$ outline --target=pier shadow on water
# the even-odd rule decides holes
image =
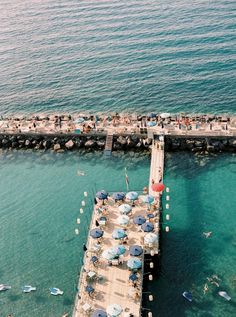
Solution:
[[[166,167],[165,183],[170,189],[170,210],[163,210],[163,229],[167,224],[165,220],[165,215],[170,213],[171,219],[168,224],[171,228],[169,233],[162,231],[160,264],[160,271],[157,277],[153,281],[149,281],[144,290],[144,300],[142,316],[148,316],[148,312],[151,311],[153,317],[171,317],[175,316],[186,317],[192,316],[211,317],[215,316],[220,317],[220,315],[213,314],[215,304],[211,296],[204,295],[203,289],[208,277],[214,274],[209,264],[211,261],[207,252],[210,243],[213,248],[211,237],[206,239],[203,234],[207,227],[209,225],[207,215],[209,211],[209,206],[205,206],[205,202],[202,198],[204,189],[200,186],[201,176],[210,168],[214,168],[214,162],[219,158],[206,158],[205,164],[199,163],[200,158],[184,153],[180,154],[176,153],[174,159],[167,160]],[[209,292],[217,299],[219,289],[215,286],[209,285]],[[181,295],[185,291],[190,291],[193,296],[193,302],[189,302]],[[148,294],[153,294],[154,299],[153,303],[148,301]],[[163,207],[166,204],[165,195],[163,195]],[[229,314],[223,316],[233,316]],[[214,220],[219,223],[218,219]]]

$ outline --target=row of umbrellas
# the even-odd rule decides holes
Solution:
[[[138,194],[137,192],[133,191],[131,191],[126,194],[123,192],[117,192],[113,193],[112,198],[115,200],[122,200],[125,198],[132,201],[137,200],[139,195]],[[163,191],[165,187],[164,184],[160,183],[155,183],[153,184],[152,185],[152,190],[156,192],[161,192]],[[96,193],[96,197],[101,200],[104,200],[108,198],[108,192],[104,191],[106,190],[101,190]],[[151,203],[154,201],[154,197],[151,195],[147,195],[143,196],[143,202],[147,203]]]
[[[154,229],[154,225],[150,222],[146,222],[146,220],[145,218],[141,216],[138,216],[133,219],[134,223],[138,225],[141,225],[141,229],[145,232],[152,232]],[[112,233],[112,237],[115,239],[123,239],[128,236],[127,235],[126,230],[125,230],[121,228],[116,228]],[[98,228],[95,228],[90,231],[90,236],[95,239],[101,238],[103,236],[104,232],[102,229]],[[124,222],[126,221],[126,218],[124,218],[120,219]]]
[[[103,251],[102,256],[104,259],[109,260],[109,261],[114,259],[118,257],[126,252],[126,248],[122,245],[119,245],[112,247]],[[129,254],[132,256],[140,256],[143,252],[143,250],[141,246],[137,245],[134,245],[129,248]]]

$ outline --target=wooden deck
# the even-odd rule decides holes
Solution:
[[[82,270],[78,287],[79,290],[77,299],[75,304],[74,317],[89,316],[96,309],[101,309],[106,310],[107,307],[112,304],[118,304],[123,308],[123,312],[121,316],[128,316],[130,312],[135,317],[140,317],[142,286],[142,269],[138,273],[139,278],[138,283],[138,287],[134,289],[129,282],[129,276],[131,272],[128,268],[126,263],[130,256],[128,250],[129,247],[133,245],[141,245],[146,252],[150,253],[151,248],[156,253],[158,252],[157,243],[152,248],[144,245],[144,236],[147,234],[140,230],[139,226],[135,225],[132,220],[134,216],[140,215],[147,216],[147,204],[140,203],[132,209],[132,215],[130,215],[130,223],[127,228],[128,240],[127,244],[124,244],[127,250],[122,259],[123,264],[109,266],[107,261],[101,257],[101,252],[113,246],[118,245],[118,241],[112,238],[112,233],[115,228],[121,228],[116,219],[121,215],[118,209],[118,205],[114,204],[112,200],[109,200],[108,205],[108,223],[103,227],[104,233],[101,245],[101,250],[96,251],[96,239],[89,237],[87,244],[88,250],[84,258],[84,266]],[[93,297],[91,297],[86,293],[85,288],[89,283],[95,288],[95,293]],[[87,277],[89,271],[95,272],[97,277],[96,280],[89,282]],[[92,255],[96,255],[99,259],[99,263],[96,268],[90,261]],[[154,221],[155,232],[157,233],[159,229],[159,218],[155,217],[153,221]],[[96,209],[94,211],[91,223],[91,228],[95,228],[96,214]],[[84,311],[87,307],[88,311]]]

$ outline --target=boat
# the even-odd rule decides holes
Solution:
[[[0,291],[5,291],[11,289],[11,286],[3,284],[0,284]]]
[[[219,291],[218,294],[222,297],[226,299],[228,301],[232,300],[231,299],[231,297],[226,293],[228,292],[223,291]]]
[[[28,293],[32,291],[36,291],[36,287],[32,287],[31,285],[24,285],[26,286],[22,286],[22,290],[24,293]]]
[[[186,292],[182,292],[184,293],[182,294],[184,298],[185,298],[189,301],[192,302],[193,299],[192,294],[193,293],[189,292],[185,291]]]
[[[58,288],[54,288],[56,287],[48,289],[50,290],[51,295],[57,296],[58,295],[63,295],[64,292],[62,291]]]

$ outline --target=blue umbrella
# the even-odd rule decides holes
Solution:
[[[147,116],[150,118],[156,118],[157,114],[155,113],[151,113]]]
[[[128,204],[122,204],[122,205],[118,207],[119,211],[123,214],[128,214],[132,211],[132,207]]]
[[[92,315],[92,317],[107,317],[107,313],[105,311],[98,309],[99,310],[95,310]]]
[[[138,278],[136,274],[135,273],[131,273],[129,277],[129,280],[133,281],[133,282],[137,280],[138,280]]]
[[[94,288],[92,286],[88,285],[88,287],[87,285],[85,289],[86,291],[87,292],[90,294],[94,292]]]
[[[143,250],[141,246],[137,245],[134,245],[130,247],[129,252],[131,256],[138,256],[142,254],[143,252]]]
[[[155,217],[154,214],[150,213],[146,215],[148,216],[147,217],[150,219]]]
[[[133,220],[134,224],[141,225],[145,223],[146,221],[146,219],[142,216],[138,215],[140,216],[133,217],[135,218]]]
[[[98,261],[98,257],[96,256],[92,256],[90,261],[93,263],[97,262]]]
[[[153,127],[156,126],[157,123],[154,121],[151,121],[147,122],[147,124],[149,127]]]
[[[108,193],[104,190],[97,192],[96,195],[97,198],[102,200],[107,199],[108,195]]]
[[[98,238],[102,237],[104,232],[100,229],[96,228],[92,229],[90,232],[90,236],[93,238]]]
[[[114,200],[123,200],[125,197],[125,193],[121,192],[117,192],[112,195],[112,196]]]
[[[126,194],[126,198],[130,200],[136,200],[138,197],[138,193],[136,192],[129,192]]]
[[[154,197],[151,195],[144,195],[146,196],[142,196],[142,201],[145,203],[150,204],[154,201]]]
[[[154,227],[154,225],[152,223],[148,222],[147,222],[143,224],[142,225],[141,227],[144,232],[149,232],[153,231]]]
[[[126,248],[122,245],[120,245],[112,247],[112,251],[115,251],[113,252],[119,256],[125,253],[126,252]]]
[[[132,270],[140,269],[142,267],[142,263],[140,259],[135,257],[130,258],[127,262],[128,269],[129,267]]]
[[[127,236],[126,232],[122,229],[115,229],[112,234],[112,237],[115,239],[121,239]]]

